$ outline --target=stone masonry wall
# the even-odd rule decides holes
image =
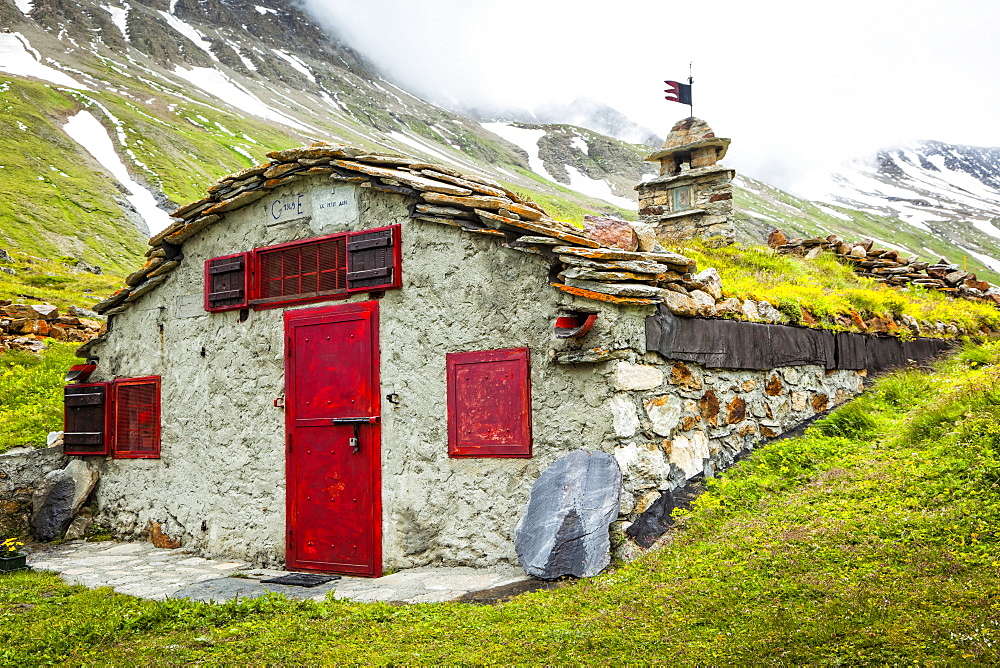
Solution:
[[[68,459],[61,446],[38,449],[28,449],[22,448],[0,453],[0,539],[9,536],[27,536],[29,532],[29,524],[32,512],[32,495],[38,485],[49,472],[62,469],[66,466]]]
[[[763,371],[711,369],[693,363],[665,360],[657,353],[647,353],[638,364],[622,360],[615,365],[612,381],[617,392],[610,400],[617,443],[614,452],[625,474],[625,488],[618,527],[624,530],[662,494],[683,487],[690,479],[729,467],[738,455],[820,413],[842,403],[864,390],[865,371],[827,370],[820,366],[792,366]]]
[[[731,239],[734,234],[732,218],[732,185],[733,171],[719,165],[702,169],[693,169],[676,176],[661,176],[637,185],[640,220],[657,228],[657,237],[667,239],[683,239],[699,236],[722,236]],[[689,185],[693,188],[690,214],[683,211],[672,211],[672,189]]]

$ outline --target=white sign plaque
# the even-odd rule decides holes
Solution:
[[[307,192],[298,191],[296,192],[285,192],[273,197],[264,200],[262,207],[266,225],[276,225],[310,217],[312,213],[312,200]]]
[[[358,211],[357,190],[355,186],[350,184],[341,184],[326,188],[319,188],[312,191],[312,206],[313,216],[309,223],[311,229],[318,234],[338,232],[348,229],[358,220]]]

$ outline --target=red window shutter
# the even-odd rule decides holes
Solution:
[[[447,373],[449,457],[531,457],[531,414],[529,348],[485,351],[448,354],[446,358]]]
[[[352,291],[369,291],[401,287],[400,264],[400,226],[394,226],[352,233],[348,237],[348,260],[347,287]]]
[[[205,264],[205,309],[212,312],[232,310],[246,308],[248,303],[248,292],[250,273],[248,252],[233,255],[218,257],[207,260]]]
[[[67,384],[64,388],[64,453],[70,455],[110,455],[110,383]]]
[[[160,377],[154,376],[141,378],[116,379],[113,384],[113,419],[114,439],[113,453],[116,458],[160,458]]]
[[[250,302],[256,306],[267,307],[346,294],[347,236],[343,234],[255,250],[256,282],[255,298]]]

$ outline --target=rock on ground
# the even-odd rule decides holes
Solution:
[[[64,469],[49,472],[36,489],[32,498],[33,511],[30,524],[33,534],[37,540],[45,542],[62,538],[98,480],[98,470],[83,460],[73,460]]]
[[[596,575],[610,563],[610,545],[609,526],[617,517],[621,494],[622,474],[615,458],[607,453],[576,450],[559,459],[544,471],[533,486],[526,511],[516,527],[514,536],[515,548],[522,566],[529,575],[545,579],[553,579],[563,576],[590,577]]]

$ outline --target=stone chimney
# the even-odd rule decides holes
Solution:
[[[736,172],[717,163],[725,156],[731,139],[718,138],[704,121],[690,116],[675,124],[660,150],[646,157],[647,161],[661,163],[659,176],[637,185],[640,219],[654,226],[659,239],[666,240],[684,239],[696,236],[720,236],[731,242],[734,238],[732,207],[732,180]]]

